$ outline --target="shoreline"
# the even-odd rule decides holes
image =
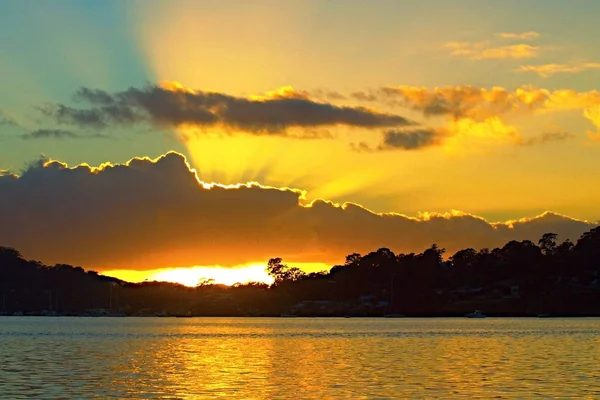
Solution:
[[[193,315],[189,316],[167,315],[120,315],[116,314],[98,315],[74,314],[57,314],[51,315],[39,313],[30,313],[26,314],[0,314],[0,317],[34,317],[57,318],[73,317],[76,318],[176,318],[180,319],[201,318],[259,318],[294,319],[298,318],[305,319],[311,319],[315,318],[326,319],[425,319],[448,318],[476,319],[523,318],[549,319],[566,318],[600,318],[600,314],[540,314],[536,315],[530,314],[523,314],[499,315],[489,314],[482,318],[470,318],[465,315],[445,315],[441,314],[431,315],[410,315],[389,317],[373,315],[357,316],[349,315],[336,315],[332,316],[328,315],[290,315],[286,316],[272,315]]]

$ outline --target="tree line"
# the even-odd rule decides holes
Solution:
[[[271,258],[265,268],[275,280],[271,285],[254,282],[225,286],[204,279],[195,289],[172,283],[158,282],[131,283],[65,264],[49,266],[38,261],[26,260],[16,249],[0,246],[0,313],[11,315],[74,315],[277,316],[284,314],[303,316],[380,316],[388,314],[403,314],[409,316],[457,316],[480,308],[490,315],[508,316],[557,315],[600,315],[600,226],[584,233],[575,243],[568,240],[558,243],[556,234],[546,233],[537,242],[513,240],[495,249],[463,249],[445,258],[445,250],[434,244],[420,253],[396,254],[386,247],[363,255],[355,253],[347,256],[343,264],[334,266],[328,271],[308,273],[284,263],[281,258]]]

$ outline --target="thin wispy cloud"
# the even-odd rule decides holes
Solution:
[[[489,42],[485,41],[480,42],[448,42],[444,44],[444,48],[448,49],[452,52],[450,54],[454,56],[461,56],[474,57],[482,52],[485,48],[489,46]]]
[[[516,44],[512,45],[490,48],[485,49],[478,54],[476,54],[473,58],[478,60],[495,59],[511,59],[534,58],[538,57],[539,53],[539,46],[534,46],[526,44]]]
[[[476,42],[472,43],[468,42],[448,42],[444,47],[451,50],[451,55],[456,56],[464,56],[476,60],[503,59],[512,59],[535,58],[539,56],[540,47],[527,44],[518,44],[503,46],[490,46],[488,42]]]
[[[17,125],[15,121],[9,117],[5,115],[0,111],[0,126],[15,126]]]
[[[567,140],[575,139],[576,135],[568,132],[561,131],[557,132],[545,132],[540,135],[532,137],[522,140],[519,144],[525,146],[529,146],[542,144],[546,144],[556,142],[563,142]]]
[[[473,42],[467,41],[453,41],[445,43],[444,47],[449,50],[451,55],[467,57],[476,60],[505,59],[514,59],[535,58],[539,56],[540,47],[524,43],[504,44],[506,42],[495,40],[486,40]],[[512,40],[534,40],[541,36],[539,33],[532,31],[517,33],[508,32],[495,34],[497,38]]]
[[[590,107],[584,111],[584,116],[589,120],[590,120],[595,127],[596,128],[596,132],[591,131],[587,131],[587,135],[589,139],[594,140],[592,141],[600,142],[600,105],[595,105],[597,106]]]
[[[107,138],[108,136],[98,133],[93,133],[87,134],[77,133],[69,130],[57,129],[38,129],[22,135],[21,136],[22,140],[43,139],[90,139]]]
[[[538,65],[524,65],[519,67],[517,71],[522,72],[529,72],[534,73],[542,77],[547,78],[559,73],[574,74],[589,70],[596,70],[600,69],[600,63],[596,62],[586,62],[579,64],[562,64],[554,63]]]
[[[519,33],[509,32],[499,33],[495,36],[497,36],[504,39],[527,40],[537,39],[541,36],[540,33],[533,31],[526,31],[528,32],[523,32]]]

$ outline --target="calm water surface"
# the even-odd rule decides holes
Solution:
[[[28,398],[194,398],[285,399],[480,398],[555,398],[600,399],[600,319],[417,319],[191,318],[187,319],[141,318],[0,317],[0,397],[9,399]]]

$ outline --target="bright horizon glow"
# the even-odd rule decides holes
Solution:
[[[270,284],[274,280],[267,274],[263,265],[252,265],[245,267],[230,269],[225,268],[205,267],[177,268],[157,272],[149,277],[148,280],[153,281],[162,281],[179,283],[183,285],[193,287],[197,286],[201,279],[212,279],[215,284],[232,285],[237,283],[260,282]]]
[[[148,270],[144,271],[120,269],[102,271],[101,274],[133,283],[138,283],[146,281],[153,281],[177,283],[190,287],[196,287],[201,280],[208,279],[212,279],[215,284],[220,284],[229,286],[239,283],[257,282],[269,284],[273,283],[273,278],[266,273],[266,264],[253,263],[237,267],[229,268],[217,266],[206,266],[182,267]],[[330,265],[319,263],[295,263],[292,265],[298,267],[307,272],[316,272],[331,269]]]

